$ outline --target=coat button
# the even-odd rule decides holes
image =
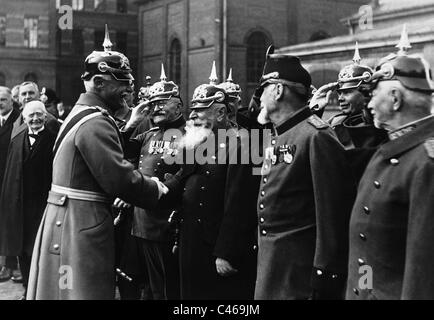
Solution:
[[[62,225],[61,221],[57,220],[59,221],[56,221],[56,226],[60,227]]]
[[[142,159],[144,155],[143,154],[139,156],[141,157]]]
[[[395,166],[399,164],[399,160],[395,158],[394,158],[390,159],[390,161],[391,165]]]
[[[332,279],[335,279],[339,276],[337,274],[332,274]]]
[[[319,276],[323,274],[324,273],[320,270],[316,270],[316,274]]]
[[[200,223],[201,223],[201,219],[197,219],[197,222]]]
[[[200,189],[203,191],[204,189],[205,191],[205,187],[203,185]]]
[[[354,294],[359,295],[359,293],[358,289],[354,288],[353,289]]]
[[[53,247],[56,251],[57,250],[61,247],[57,244],[54,244]]]
[[[140,165],[139,170],[142,170],[142,167]]]
[[[375,188],[379,189],[381,185],[379,181],[374,181],[374,184]]]
[[[265,221],[265,220],[262,216],[260,219],[260,223],[264,223]]]
[[[199,203],[199,206],[202,207],[203,207],[203,203]]]
[[[366,241],[366,236],[362,233],[360,233],[359,236],[361,240]]]
[[[267,178],[263,178],[263,182],[266,183],[267,182]]]
[[[259,205],[260,209],[264,209],[264,205],[262,203]]]
[[[160,166],[162,164],[159,162],[158,161],[157,166]]]
[[[253,245],[253,250],[257,250],[257,245]]]
[[[261,196],[264,196],[265,195],[265,191],[261,191]]]
[[[266,230],[262,230],[262,235],[266,235],[267,234]]]
[[[140,164],[144,162],[140,161],[139,161]]]
[[[206,171],[206,175],[209,175],[211,173],[208,171]]]
[[[363,259],[359,258],[358,257],[358,262],[359,266],[361,266],[365,264],[365,261]]]
[[[272,145],[275,145],[276,144],[276,140],[273,139],[271,142]]]
[[[369,215],[370,213],[370,209],[366,206],[364,206],[363,209],[365,214]]]

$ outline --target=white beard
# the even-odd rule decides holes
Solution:
[[[212,134],[212,130],[203,126],[195,126],[193,125],[193,121],[187,121],[185,129],[186,131],[185,135],[180,139],[180,143],[179,144],[180,148],[193,149],[195,148],[205,141],[207,137],[211,135]]]
[[[259,115],[257,116],[257,120],[259,124],[264,125],[270,122],[270,120],[267,112],[265,107],[263,107],[260,111]]]

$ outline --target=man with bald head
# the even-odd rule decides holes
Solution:
[[[47,112],[43,103],[39,101],[30,101],[23,107],[22,116],[27,130],[23,130],[11,139],[7,157],[5,174],[0,197],[0,255],[13,256],[19,256],[20,265],[23,276],[23,284],[26,289],[29,274],[32,250],[37,231],[45,206],[51,184],[52,172],[52,163],[53,157],[52,152],[56,135],[46,128]]]

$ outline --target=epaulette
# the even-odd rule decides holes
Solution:
[[[434,138],[429,138],[429,139],[425,141],[424,145],[428,155],[431,159],[434,159]]]
[[[160,127],[156,126],[157,127],[151,127],[150,130],[149,128],[147,132],[155,131],[160,129]]]
[[[308,118],[307,122],[313,126],[318,129],[322,129],[330,127],[329,126],[329,124],[320,118],[316,115],[313,115]]]

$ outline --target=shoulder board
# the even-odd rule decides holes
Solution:
[[[98,106],[91,106],[93,107],[100,111],[104,116],[110,116],[109,112],[105,109]]]
[[[428,155],[431,159],[434,159],[434,138],[429,138],[429,139],[425,141],[424,145]]]
[[[307,122],[313,126],[318,129],[322,129],[330,127],[329,126],[329,124],[320,118],[316,115],[313,115],[308,118]]]

